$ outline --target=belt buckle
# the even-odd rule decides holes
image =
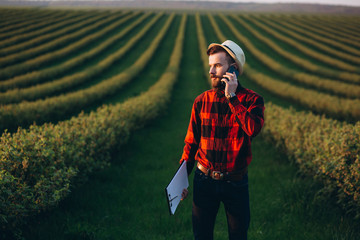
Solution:
[[[219,171],[212,171],[212,173],[211,174],[213,179],[218,180],[222,180],[224,176],[224,174]]]

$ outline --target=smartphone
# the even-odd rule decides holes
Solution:
[[[227,72],[231,73],[235,73],[236,77],[238,77],[239,73],[237,69],[236,69],[234,65],[231,65],[227,71]],[[225,82],[221,81],[221,84],[224,88],[226,86]]]

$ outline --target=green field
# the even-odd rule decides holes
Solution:
[[[359,16],[340,15],[211,13],[142,11],[138,10],[88,10],[0,8],[0,128],[3,133],[0,142],[0,239],[11,239],[15,236],[29,239],[192,239],[191,220],[191,183],[189,198],[182,202],[175,216],[169,216],[164,191],[180,160],[192,104],[196,96],[209,88],[206,48],[211,43],[232,39],[244,49],[246,60],[244,73],[240,78],[241,84],[261,94],[266,101],[265,126],[260,135],[253,140],[253,160],[249,168],[251,215],[249,239],[359,239],[360,194],[360,40]],[[215,239],[227,239],[227,228],[225,214],[220,210],[215,229]]]

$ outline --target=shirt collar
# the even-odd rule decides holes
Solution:
[[[220,89],[216,89],[216,91],[215,89],[217,97],[221,98],[225,96],[225,94],[224,90]]]

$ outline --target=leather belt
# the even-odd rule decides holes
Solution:
[[[207,176],[209,176],[215,180],[220,180],[237,181],[241,180],[246,174],[247,172],[247,168],[242,169],[241,171],[233,172],[226,172],[214,171],[205,167],[198,162],[197,164],[197,168]]]

